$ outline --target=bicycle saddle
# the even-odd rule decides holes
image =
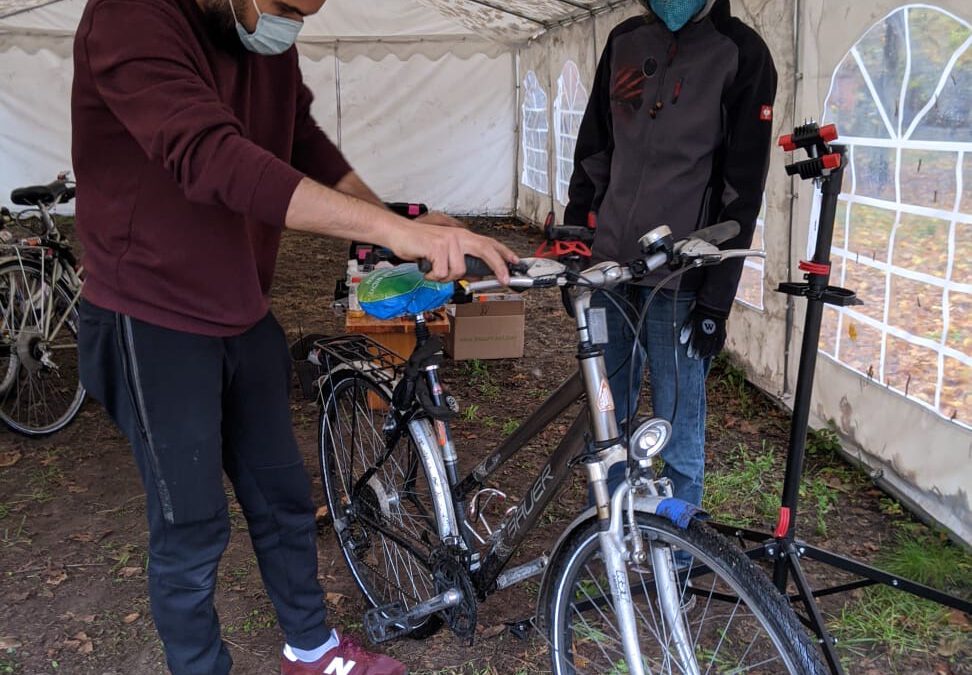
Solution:
[[[454,293],[454,284],[434,282],[426,279],[415,263],[409,263],[390,268],[377,270],[367,275],[360,284],[357,290],[357,295],[360,306],[367,313],[379,319],[392,319],[426,312],[439,308],[448,302]]]
[[[15,204],[23,206],[49,206],[55,203],[67,201],[73,199],[75,195],[75,188],[62,181],[55,181],[47,185],[38,185],[19,188],[12,191],[10,200]]]

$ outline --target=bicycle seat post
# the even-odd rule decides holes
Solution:
[[[419,313],[414,316],[416,341],[416,347],[421,347],[427,342],[431,335],[425,318],[423,313]]]

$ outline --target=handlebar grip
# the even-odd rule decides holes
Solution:
[[[696,231],[691,234],[691,238],[698,239],[714,245],[721,244],[734,238],[740,233],[741,229],[740,224],[736,221],[726,221]]]
[[[487,263],[481,259],[467,254],[464,259],[466,270],[465,276],[472,277],[484,277],[493,276],[494,273]],[[421,272],[426,273],[430,272],[432,268],[432,262],[423,258],[418,261],[418,267]]]

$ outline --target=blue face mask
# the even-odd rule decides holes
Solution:
[[[246,48],[252,52],[263,55],[276,55],[281,54],[293,46],[303,26],[302,22],[261,12],[253,0],[254,6],[259,16],[256,27],[253,33],[248,33],[245,28],[236,17],[234,6],[234,0],[229,0],[238,33],[241,41]]]
[[[664,22],[671,32],[676,32],[683,27],[706,6],[706,0],[650,0],[650,7],[659,19]]]

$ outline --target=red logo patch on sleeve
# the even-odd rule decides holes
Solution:
[[[773,107],[769,105],[763,105],[760,110],[760,114],[759,117],[761,121],[773,121]]]

